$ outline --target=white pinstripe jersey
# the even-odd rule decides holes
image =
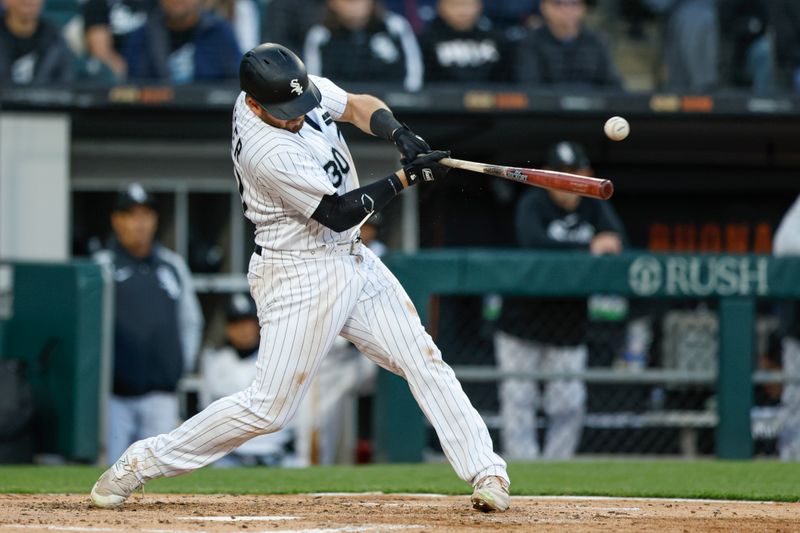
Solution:
[[[347,93],[326,78],[309,76],[321,93],[321,105],[308,113],[302,129],[296,134],[266,124],[247,107],[243,91],[236,100],[233,113],[232,159],[246,217],[255,224],[255,242],[266,249],[277,250],[307,250],[321,247],[327,244],[352,241],[358,233],[358,228],[352,228],[344,232],[335,232],[310,218],[323,196],[336,193],[340,195],[359,187],[355,166],[348,147],[335,122],[346,109]]]

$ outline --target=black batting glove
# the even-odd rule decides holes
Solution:
[[[431,151],[421,155],[408,164],[403,167],[404,172],[409,186],[416,185],[422,181],[429,182],[445,177],[451,168],[442,164],[437,161],[450,156],[450,151]]]
[[[411,131],[404,123],[400,128],[398,128],[392,133],[391,138],[396,145],[401,155],[401,163],[404,165],[414,161],[418,156],[431,152],[431,148],[425,140]]]

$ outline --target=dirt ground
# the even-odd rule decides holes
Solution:
[[[482,513],[471,509],[468,496],[396,495],[369,494],[347,495],[238,496],[221,495],[199,496],[149,494],[133,496],[125,506],[114,511],[91,508],[86,495],[0,495],[0,533],[15,531],[89,531],[166,533],[193,532],[274,532],[303,531],[308,533],[369,532],[472,532],[489,530],[558,532],[599,531],[630,532],[650,531],[667,532],[800,532],[800,503],[694,501],[642,499],[513,497],[511,509],[505,513]]]

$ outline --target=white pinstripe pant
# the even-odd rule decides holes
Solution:
[[[371,251],[362,246],[359,256],[317,251],[314,257],[306,252],[278,252],[264,257],[252,255],[248,277],[262,328],[256,379],[248,389],[215,402],[171,432],[134,443],[127,453],[140,464],[137,472],[142,481],[185,473],[211,463],[255,436],[279,430],[292,418],[320,363],[339,333],[357,346],[362,353],[384,368],[406,378],[413,395],[436,431],[446,455],[460,478],[472,484],[487,475],[497,475],[507,479],[506,464],[493,450],[488,430],[431,338],[425,331],[411,301],[397,280]]]

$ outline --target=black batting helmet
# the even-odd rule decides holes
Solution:
[[[240,64],[239,76],[241,89],[257,101],[268,113],[281,120],[290,120],[303,115],[319,105],[320,99],[320,91],[309,78],[304,64],[297,55],[282,45],[271,43],[264,43],[248,51],[243,57]]]

